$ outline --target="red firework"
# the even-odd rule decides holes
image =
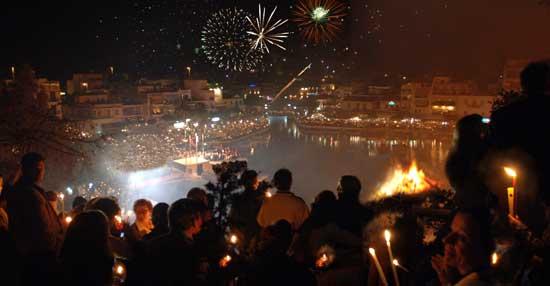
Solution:
[[[338,33],[342,30],[343,24],[343,20],[346,15],[347,6],[343,3],[337,0],[300,0],[293,11],[294,16],[293,21],[296,22],[302,35],[306,41],[316,44],[323,42],[329,42],[335,39]]]

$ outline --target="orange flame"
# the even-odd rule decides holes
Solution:
[[[415,161],[413,161],[410,166],[408,170],[404,170],[400,167],[396,168],[387,180],[382,185],[376,193],[376,198],[380,198],[392,196],[396,194],[409,194],[422,192],[428,190],[431,186],[423,171],[418,169],[417,165]]]

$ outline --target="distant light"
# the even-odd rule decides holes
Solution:
[[[177,122],[173,124],[174,128],[178,129],[182,129],[185,128],[185,123],[183,122]]]
[[[73,191],[71,187],[67,187],[66,190],[69,195],[72,195],[73,193]]]
[[[291,104],[287,104],[288,107],[291,107]]]
[[[491,257],[491,263],[492,265],[496,265],[498,262],[499,258],[497,253],[495,252],[494,252]]]
[[[488,124],[492,121],[491,120],[490,118],[483,118],[482,121],[482,123],[487,124]]]
[[[388,105],[394,107],[392,106],[396,106],[396,102],[392,101],[390,101],[389,100]]]
[[[220,117],[214,117],[210,120],[213,122],[219,122],[220,121]]]
[[[89,187],[90,190],[93,186],[93,183],[89,183],[88,187]]]
[[[187,123],[191,121],[191,120],[192,119],[188,118],[184,121]]]

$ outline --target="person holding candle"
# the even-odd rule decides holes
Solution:
[[[131,257],[131,249],[127,242],[121,235],[123,227],[124,227],[119,220],[121,218],[120,215],[121,210],[117,202],[112,198],[105,197],[101,197],[90,200],[86,206],[85,210],[98,210],[104,213],[108,220],[109,224],[109,229],[110,233],[109,240],[111,247],[117,257],[122,257],[126,258]]]
[[[135,245],[136,242],[141,240],[145,235],[151,232],[153,228],[152,215],[153,207],[152,203],[148,200],[144,199],[139,199],[134,202],[133,210],[136,215],[136,220],[125,232],[128,241],[131,245]]]
[[[180,199],[172,204],[168,212],[170,231],[168,234],[151,240],[147,246],[145,257],[140,259],[147,262],[147,272],[140,275],[145,275],[141,280],[141,285],[203,285],[205,282],[200,263],[202,255],[197,250],[195,246],[195,237],[201,230],[203,222],[202,219],[202,213],[205,207],[203,204],[190,199]]]
[[[273,180],[273,184],[277,189],[277,193],[267,200],[264,200],[258,213],[257,220],[258,224],[263,228],[274,224],[280,220],[283,219],[289,222],[292,226],[293,231],[297,231],[308,217],[309,215],[309,208],[302,198],[298,197],[291,191],[292,181],[292,173],[287,169],[279,169],[274,175]]]
[[[84,212],[75,217],[73,221],[69,226],[67,232],[60,254],[60,259],[63,271],[64,285],[74,285],[107,286],[112,285],[113,273],[114,255],[110,247],[109,238],[109,225],[106,217],[102,212],[93,210]]]
[[[443,240],[445,252],[444,256],[438,255],[432,257],[432,266],[438,275],[439,281],[442,285],[475,286],[490,285],[490,270],[491,256],[494,250],[494,242],[490,230],[490,217],[489,212],[485,209],[461,209],[455,215],[451,224],[451,231]]]
[[[240,182],[243,186],[244,190],[235,199],[231,207],[229,218],[229,223],[231,232],[236,234],[240,242],[239,248],[242,249],[247,250],[251,240],[259,234],[260,228],[256,219],[264,198],[264,193],[258,190],[260,183],[258,179],[258,173],[253,170],[247,170],[240,176]]]

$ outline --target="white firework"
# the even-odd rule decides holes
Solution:
[[[252,30],[246,32],[253,37],[251,49],[258,49],[262,52],[270,53],[269,45],[273,45],[283,50],[287,50],[283,45],[284,39],[288,38],[289,32],[276,32],[275,30],[285,24],[288,20],[283,20],[271,21],[278,7],[274,8],[270,15],[266,19],[266,9],[262,8],[260,3],[258,16],[253,20],[247,16],[246,18],[252,26]]]

